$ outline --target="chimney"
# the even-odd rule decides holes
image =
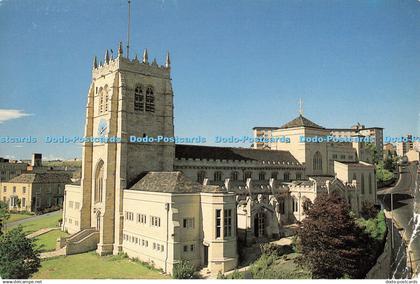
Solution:
[[[32,158],[31,166],[34,167],[41,167],[42,165],[42,154],[40,153],[33,153]]]

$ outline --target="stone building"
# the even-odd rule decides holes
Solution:
[[[65,185],[71,183],[69,176],[64,174],[44,173],[24,173],[5,182],[1,182],[0,200],[8,204],[9,206],[9,210],[34,212],[54,206],[61,206],[63,203]]]
[[[361,141],[363,137],[370,138],[371,142],[375,145],[378,160],[381,160],[383,155],[383,128],[377,127],[366,127],[358,123],[350,128],[325,128],[314,123],[302,115],[297,118],[279,127],[254,127],[253,132],[254,138],[260,138],[257,143],[252,144],[254,149],[288,149],[288,147],[280,144],[286,144],[282,142],[263,142],[262,137],[268,140],[283,137],[287,137],[290,133],[289,128],[293,133],[293,142],[297,142],[300,136],[310,137],[333,136],[339,138],[354,138],[359,137]],[[328,148],[331,155],[329,162],[332,166],[332,160],[360,160],[372,162],[371,153],[367,151],[364,147],[366,143],[357,143],[332,142],[328,143],[322,143]],[[307,130],[298,132],[293,131],[303,126]],[[295,143],[290,147],[294,147]]]
[[[408,133],[405,137],[401,137],[399,142],[396,143],[396,151],[398,156],[401,157],[405,156],[409,151],[413,149],[414,145],[413,140],[413,135],[409,134]]]
[[[23,173],[27,170],[27,166],[28,166],[26,163],[10,162],[9,159],[0,158],[0,182],[4,182],[9,180]]]
[[[167,273],[172,273],[175,264],[184,259],[191,261],[197,268],[206,267],[213,273],[223,272],[234,269],[237,264],[237,240],[241,239],[247,242],[261,241],[281,237],[283,226],[302,220],[305,200],[314,200],[318,194],[339,191],[357,214],[363,201],[376,201],[376,188],[374,166],[360,161],[364,154],[362,145],[331,145],[299,142],[293,139],[289,146],[274,145],[271,150],[189,145],[177,145],[173,142],[130,142],[129,136],[144,137],[174,137],[173,112],[173,94],[170,73],[170,59],[168,54],[164,65],[158,65],[155,59],[149,63],[147,49],[143,54],[142,60],[124,57],[121,43],[115,59],[107,50],[103,63],[94,58],[91,83],[87,99],[85,129],[85,137],[99,137],[83,144],[82,180],[79,185],[66,185],[63,218],[63,229],[74,235],[60,242],[69,254],[96,248],[96,252],[101,255],[123,252],[153,264]],[[302,133],[314,135],[327,133],[327,130],[300,116],[277,131],[281,135],[296,137]]]

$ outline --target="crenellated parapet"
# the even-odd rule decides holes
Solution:
[[[107,49],[105,52],[104,60],[98,61],[98,59],[95,55],[93,62],[92,69],[92,76],[94,79],[103,76],[105,76],[116,71],[126,71],[130,72],[137,73],[148,76],[154,76],[162,78],[166,78],[170,79],[170,64],[171,64],[170,60],[169,51],[166,56],[165,64],[161,65],[158,64],[156,58],[150,63],[148,59],[148,52],[146,48],[143,53],[143,57],[141,61],[138,58],[137,53],[133,60],[124,56],[121,41],[119,46],[117,55],[115,58],[112,50],[110,51]]]

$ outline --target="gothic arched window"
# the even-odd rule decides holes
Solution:
[[[252,172],[245,172],[244,175],[244,180],[245,182],[248,178],[252,178]]]
[[[95,202],[102,202],[103,189],[104,169],[104,164],[102,160],[98,163],[95,174],[95,187],[94,198]]]
[[[231,174],[231,180],[233,181],[237,181],[238,179],[238,172],[237,171],[233,171]]]
[[[322,171],[322,156],[320,152],[318,151],[314,154],[313,159],[313,170],[316,171]]]
[[[197,174],[197,182],[202,183],[203,183],[203,182],[206,177],[206,172],[204,171],[199,171]]]
[[[265,172],[260,172],[259,175],[259,179],[260,181],[265,180]]]
[[[102,86],[99,90],[98,95],[98,113],[102,113],[103,111],[103,89]]]
[[[134,110],[137,111],[144,111],[144,96],[142,86],[138,85],[137,87],[136,85],[134,96]]]
[[[283,178],[284,181],[290,181],[290,173],[289,172],[285,172]]]
[[[215,172],[214,173],[214,181],[221,181],[222,179],[222,172],[218,171],[217,171]]]
[[[148,87],[146,91],[146,97],[145,110],[148,112],[153,112],[155,111],[155,107],[154,94],[153,89],[150,87]]]
[[[103,102],[104,108],[103,106],[104,112],[107,112],[108,110],[108,98],[109,98],[108,94],[109,90],[108,89],[108,85],[105,85],[103,92]]]

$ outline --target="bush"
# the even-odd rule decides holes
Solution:
[[[173,274],[174,275],[172,275],[174,279],[192,279],[196,278],[195,273],[195,269],[194,265],[189,262],[190,261],[182,260],[181,262],[174,265]]]
[[[125,259],[129,258],[128,257],[127,253],[121,252],[120,252],[116,255],[109,256],[110,260],[113,261],[117,261]]]
[[[373,203],[368,201],[364,201],[363,203],[362,201],[362,207],[360,212],[361,216],[365,219],[369,219],[374,218],[378,215],[379,211],[379,210]]]
[[[380,211],[374,218],[367,219],[361,218],[357,220],[358,225],[362,227],[366,233],[368,233],[372,239],[376,240],[381,242],[384,241],[387,228],[386,225],[384,212]]]
[[[294,251],[293,250],[292,246],[284,245],[283,246],[277,245],[273,243],[264,243],[266,244],[261,244],[260,247],[262,254],[278,256],[282,256],[282,255],[291,253]]]
[[[292,239],[292,247],[294,251],[294,252],[299,253],[301,253],[302,249],[301,244],[301,242],[298,236],[296,235],[294,235]]]
[[[222,274],[220,270],[217,275],[217,279],[228,279],[223,273]]]
[[[28,279],[33,273],[37,272],[40,266],[39,251],[36,247],[33,239],[27,239],[21,226],[16,228],[11,230],[0,236],[0,278],[7,279]]]
[[[62,206],[57,205],[53,205],[53,206],[36,211],[36,214],[39,215],[45,214],[50,212],[57,211],[62,209]]]

